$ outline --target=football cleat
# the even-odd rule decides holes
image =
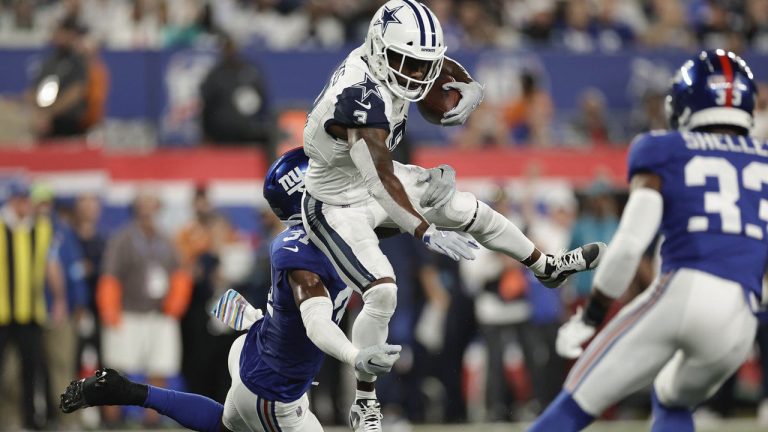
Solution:
[[[383,417],[381,411],[381,406],[378,400],[374,399],[357,399],[350,409],[349,418],[350,425],[353,431],[358,432],[382,432],[381,421]]]
[[[607,249],[607,245],[602,242],[589,243],[570,251],[563,250],[554,255],[547,254],[545,271],[544,275],[536,276],[542,284],[548,288],[556,288],[564,283],[567,277],[575,273],[593,269],[597,267],[601,258]]]
[[[132,382],[113,369],[104,368],[96,371],[93,376],[71,382],[65,391],[60,397],[60,410],[65,413],[71,413],[80,409],[93,406],[114,405],[143,405],[148,394],[148,386]]]

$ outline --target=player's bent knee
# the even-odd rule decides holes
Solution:
[[[380,318],[390,318],[394,312],[397,304],[397,286],[393,283],[384,283],[373,286],[366,291],[362,297],[364,301],[364,310],[371,315]]]
[[[457,227],[465,227],[472,219],[477,211],[479,202],[472,193],[461,191],[456,191],[448,202],[443,206],[442,211],[445,217],[450,221],[454,222]]]

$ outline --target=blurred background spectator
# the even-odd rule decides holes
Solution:
[[[512,143],[519,144],[527,144],[535,146],[542,146],[551,145],[552,141],[551,132],[551,123],[554,112],[554,107],[550,96],[542,86],[540,82],[541,78],[532,71],[524,71],[520,76],[520,96],[504,108],[504,120],[509,129],[508,132]]]
[[[99,229],[98,224],[102,214],[101,204],[98,197],[93,194],[83,194],[75,199],[72,226],[74,230],[82,252],[81,268],[86,290],[86,305],[77,324],[78,344],[76,353],[77,365],[77,373],[82,376],[87,376],[103,365],[101,345],[101,321],[96,301],[96,297],[98,282],[102,272],[102,259],[106,246],[106,237]]]
[[[609,242],[618,227],[619,219],[619,209],[610,184],[598,178],[584,192],[583,209],[574,224],[570,242],[568,249],[577,247],[587,241],[598,241]],[[591,289],[593,275],[590,271],[572,276],[572,284],[575,289],[576,296],[580,298],[588,295]]]
[[[261,71],[241,57],[233,40],[225,36],[222,40],[222,52],[220,60],[210,71],[201,85],[202,112],[201,117],[203,132],[206,138],[214,142],[231,144],[260,143],[269,150],[273,141],[268,96]]]
[[[87,109],[88,69],[86,61],[78,50],[82,29],[74,17],[70,17],[62,21],[54,32],[52,42],[54,51],[43,62],[28,93],[28,98],[33,105],[33,128],[39,138],[65,137],[84,134],[85,130],[84,122]]]
[[[55,407],[48,391],[49,370],[44,341],[44,326],[49,323],[59,327],[67,318],[67,299],[61,266],[51,253],[54,229],[50,216],[43,213],[36,214],[30,196],[30,187],[24,180],[12,179],[7,186],[5,204],[0,210],[0,360],[10,341],[18,350],[21,373],[17,375],[16,385],[21,388],[20,408],[23,427],[32,430],[43,428],[55,413]],[[49,301],[45,287],[47,282],[51,296]],[[61,349],[68,350],[65,340]]]
[[[132,204],[133,221],[114,235],[108,243],[103,260],[103,271],[97,291],[97,303],[103,326],[103,353],[105,366],[115,368],[129,374],[146,376],[148,382],[158,386],[165,386],[167,378],[178,375],[181,361],[181,339],[178,321],[186,311],[192,291],[191,281],[187,272],[179,266],[176,250],[170,240],[161,232],[156,220],[161,206],[159,199],[148,192],[141,192]],[[113,424],[118,421],[120,407],[108,407],[106,421]],[[145,425],[156,425],[160,419],[159,414],[147,409],[145,416]]]

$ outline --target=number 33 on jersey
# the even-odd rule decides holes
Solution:
[[[665,209],[661,227],[665,240],[662,246],[663,272],[683,267],[694,268],[740,282],[746,289],[760,296],[762,278],[767,258],[765,244],[768,240],[768,142],[743,136],[690,132],[677,132],[661,133],[656,132],[639,136],[632,145],[629,155],[629,176],[644,172],[656,174],[661,178]],[[755,269],[750,272],[742,269]]]

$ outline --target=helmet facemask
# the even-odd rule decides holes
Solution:
[[[443,60],[442,54],[439,58],[424,59],[416,57],[408,53],[400,51],[395,47],[389,47],[383,52],[387,67],[387,84],[391,91],[396,95],[412,102],[420,101],[428,93],[441,71]],[[413,76],[418,71],[417,77]]]

